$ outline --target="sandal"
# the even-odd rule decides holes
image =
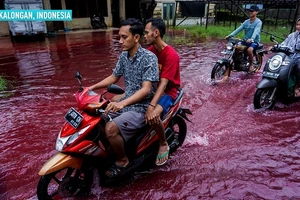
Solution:
[[[107,173],[105,173],[107,177],[112,178],[120,175],[129,165],[129,164],[124,167],[120,166],[119,166],[114,163],[106,172]]]
[[[169,157],[169,152],[170,148],[168,147],[167,151],[166,151],[162,154],[158,154],[157,156],[156,163],[154,163],[158,166],[162,166],[163,165],[168,161]]]

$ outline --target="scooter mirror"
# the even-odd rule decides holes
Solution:
[[[270,40],[274,42],[275,39],[273,35],[271,35],[270,38]]]
[[[80,75],[79,71],[77,71],[75,77],[77,79],[81,80],[82,78],[81,73]]]
[[[124,92],[124,90],[120,87],[118,85],[112,84],[107,87],[107,91],[110,93],[117,94],[123,94]]]
[[[84,90],[83,89],[81,82],[82,77],[80,73],[79,72],[78,70],[76,73],[75,79],[76,78],[80,86],[79,90],[80,92]]]

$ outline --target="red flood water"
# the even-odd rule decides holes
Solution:
[[[241,72],[233,72],[227,82],[213,87],[210,82],[210,73],[215,61],[221,57],[220,53],[224,41],[213,40],[205,41],[197,41],[187,45],[173,45],[181,57],[181,76],[184,93],[183,107],[189,108],[193,112],[192,123],[188,123],[188,131],[186,140],[181,148],[170,156],[170,160],[165,166],[155,167],[148,173],[136,176],[134,180],[123,186],[102,188],[95,184],[88,199],[234,199],[300,199],[300,101],[290,105],[276,104],[274,109],[268,111],[254,110],[252,103],[256,85],[261,78],[261,72],[251,75]],[[77,70],[83,75],[83,86],[90,86],[112,73],[120,51],[117,32],[108,30],[101,32],[83,31],[47,38],[45,42],[29,42],[12,44],[9,38],[0,38],[0,74],[11,80],[14,86],[13,90],[0,93],[1,96],[11,95],[6,98],[0,98],[0,154],[1,158],[0,173],[0,199],[36,199],[36,189],[39,178],[38,171],[49,158],[56,153],[55,146],[56,137],[64,121],[63,117],[70,106],[77,106],[73,95],[78,88],[78,84],[74,77]]]

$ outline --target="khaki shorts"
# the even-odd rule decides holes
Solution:
[[[140,113],[133,111],[126,111],[128,112],[120,113],[109,113],[109,115],[116,124],[118,127],[122,136],[123,136],[124,140],[127,141],[137,133],[141,131],[145,130],[146,125],[145,120],[145,115],[144,113]],[[104,120],[108,123],[109,119],[107,116],[103,115]]]

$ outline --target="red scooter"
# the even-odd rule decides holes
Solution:
[[[66,121],[58,135],[56,143],[56,150],[59,152],[47,161],[43,166],[39,172],[40,178],[37,188],[37,195],[38,199],[48,199],[70,197],[85,195],[89,194],[93,181],[94,175],[94,171],[98,171],[99,181],[99,185],[101,185],[114,182],[131,174],[137,167],[153,165],[158,151],[159,145],[158,137],[153,130],[149,127],[125,143],[126,154],[130,160],[130,166],[116,177],[108,178],[105,174],[106,171],[114,162],[113,156],[109,153],[107,146],[107,141],[101,128],[104,124],[104,120],[102,117],[110,100],[104,96],[106,93],[121,94],[125,91],[118,86],[113,84],[109,86],[105,92],[101,95],[82,87],[81,81],[82,77],[78,71],[76,77],[80,85],[80,89],[76,92],[75,96],[78,106],[78,110],[71,107],[65,116]],[[174,104],[163,118],[165,129],[166,138],[170,148],[170,153],[176,151],[183,143],[185,139],[187,130],[185,120],[190,121],[185,114],[192,114],[190,110],[181,108],[180,106],[182,101],[183,90],[179,89],[177,98]]]

